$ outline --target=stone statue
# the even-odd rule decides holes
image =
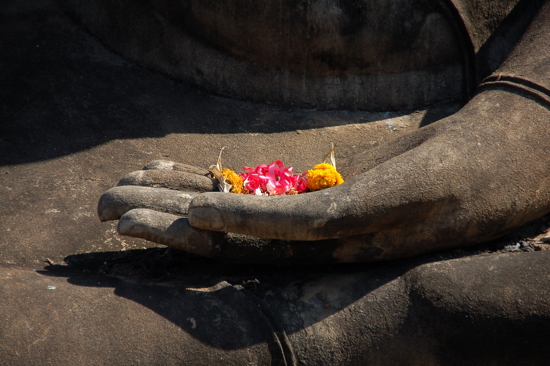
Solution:
[[[550,4],[546,1],[502,0],[281,1],[191,0],[85,1],[64,0],[60,2],[91,32],[117,53],[173,78],[220,95],[295,108],[387,110],[412,109],[451,100],[466,102],[456,113],[382,145],[338,160],[338,168],[347,181],[336,187],[302,195],[265,197],[220,193],[205,168],[159,159],[128,175],[101,197],[98,210],[101,221],[119,220],[118,232],[184,250],[151,250],[149,258],[135,253],[68,253],[67,266],[54,266],[38,271],[14,266],[1,268],[0,364],[50,364],[329,365],[546,365],[550,356],[550,282],[549,251],[456,257],[440,254],[442,250],[465,247],[500,237],[550,212],[549,162],[550,134]],[[151,268],[170,268],[158,279]]]
[[[262,66],[276,81],[283,77],[277,73],[290,72],[287,82],[293,85],[298,74],[305,79],[305,88],[320,87],[305,96],[291,88],[294,100],[304,105],[320,99],[316,107],[396,108],[474,93],[470,86],[482,78],[472,99],[457,113],[389,143],[340,161],[339,168],[348,181],[343,185],[310,194],[275,198],[215,193],[182,196],[168,189],[203,192],[214,188],[202,173],[171,163],[154,164],[125,178],[99,202],[99,216],[103,220],[121,219],[119,227],[121,234],[140,237],[190,252],[223,260],[246,262],[360,262],[409,257],[431,251],[487,241],[514,230],[550,211],[550,191],[547,155],[538,153],[549,145],[548,114],[548,59],[545,15],[540,15],[497,71],[490,68],[510,50],[501,44],[516,31],[512,23],[505,31],[494,26],[511,22],[513,7],[524,16],[536,6],[510,0],[496,7],[484,2],[460,1],[454,2],[394,1],[379,7],[368,2],[334,4],[326,2],[287,4],[278,10],[279,2],[264,2],[268,21],[257,23],[257,13],[247,6],[239,7],[233,1],[186,3],[176,2],[151,3],[161,15],[167,10],[169,26],[180,26],[226,50],[220,63],[251,62],[252,68]],[[206,84],[209,75],[198,81],[197,77],[167,68],[165,55],[146,56],[144,50],[122,48],[122,52],[179,77]],[[257,99],[284,101],[275,82],[255,83],[254,74],[251,83]],[[135,187],[149,185],[168,187],[161,203],[156,197],[164,193]],[[353,81],[366,88],[354,96],[344,93]],[[339,101],[328,86],[336,78],[340,79]],[[208,84],[213,91],[247,97],[246,92],[219,90]],[[452,86],[442,94],[435,90],[443,84]],[[418,92],[410,99],[404,85]],[[240,76],[228,71],[227,83]],[[287,38],[278,33],[289,28],[293,31]],[[206,181],[202,187],[191,186],[201,179]],[[372,25],[379,19],[387,20],[383,25]],[[258,42],[263,36],[274,42]],[[221,70],[228,64],[211,66]],[[479,17],[489,13],[490,20]],[[379,95],[371,101],[369,94]],[[199,58],[196,67],[203,67]]]

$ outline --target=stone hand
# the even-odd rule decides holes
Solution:
[[[408,257],[425,252],[491,240],[547,213],[550,209],[550,156],[544,153],[550,146],[549,81],[550,73],[548,39],[545,29],[550,7],[546,6],[508,59],[495,74],[482,83],[477,95],[458,113],[386,144],[343,161],[338,167],[347,183],[326,190],[293,196],[267,197],[218,193],[192,193],[136,187],[120,187],[108,192],[100,202],[99,213],[102,220],[115,219],[131,208],[144,206],[147,210],[130,210],[122,216],[119,229],[122,234],[141,237],[203,255],[245,262],[358,262]],[[120,182],[206,192],[215,188],[211,180],[202,175],[206,172],[179,173],[177,164],[165,163],[132,175]],[[188,219],[180,219],[172,214],[188,214]],[[118,193],[126,189],[133,190],[132,194]]]

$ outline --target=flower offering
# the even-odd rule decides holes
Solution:
[[[308,170],[307,175],[307,187],[310,191],[314,191],[332,187],[340,184],[344,182],[344,181],[340,174],[332,164],[322,163],[315,166],[312,170]]]
[[[218,180],[220,191],[231,193],[275,196],[290,195],[315,191],[332,187],[343,183],[344,181],[340,174],[336,169],[334,155],[335,146],[333,149],[326,154],[323,163],[317,165],[312,169],[302,174],[294,174],[292,167],[285,167],[282,161],[277,160],[269,164],[261,164],[253,168],[245,166],[240,174],[230,169],[222,167],[221,156],[223,149],[220,153],[217,164],[210,167],[210,170],[214,177]],[[330,158],[331,164],[325,161]]]

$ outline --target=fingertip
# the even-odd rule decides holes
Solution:
[[[196,207],[190,208],[189,213],[189,221],[191,226],[202,229],[209,230],[220,231],[224,229],[226,225],[223,215],[220,210],[214,207],[200,207]]]
[[[119,234],[144,239],[195,254],[203,256],[211,256],[219,236],[214,236],[212,232],[208,231],[200,230],[190,227],[188,219],[183,217],[147,209],[133,209],[121,216],[118,226],[118,230]]]
[[[218,207],[225,206],[223,202],[236,197],[228,197],[227,194],[219,193],[207,193],[196,196],[191,202],[189,206],[188,217],[190,225],[196,228],[207,230],[222,231],[226,228],[226,221],[222,212]]]
[[[112,208],[113,198],[109,191],[101,196],[98,203],[97,212],[100,222],[105,222],[110,220],[114,220],[118,219],[118,215],[114,214]]]

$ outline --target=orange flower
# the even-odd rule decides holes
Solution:
[[[247,193],[243,183],[243,179],[233,171],[225,167],[222,171],[222,175],[225,181],[232,185],[231,193],[241,194],[243,193]]]
[[[315,191],[335,186],[344,183],[342,176],[338,173],[336,169],[333,165],[326,163],[322,163],[317,165],[312,169],[307,171],[307,188],[311,191]]]

